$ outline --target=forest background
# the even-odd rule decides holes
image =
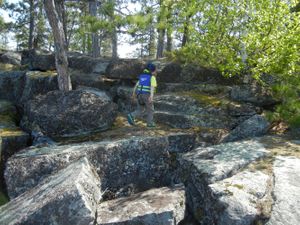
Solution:
[[[300,127],[300,0],[148,0],[127,0],[87,0],[83,1],[73,0],[55,0],[55,4],[60,8],[60,16],[64,29],[66,50],[79,52],[95,57],[108,57],[117,58],[129,52],[129,57],[147,59],[159,59],[164,57],[184,63],[194,63],[206,67],[215,68],[221,71],[224,76],[232,76],[251,77],[271,91],[280,103],[268,117],[274,121],[284,121],[295,127]],[[53,35],[46,14],[47,5],[43,3],[54,0],[45,0],[6,1],[0,0],[1,8],[12,18],[10,22],[5,21],[2,15],[0,20],[1,40],[0,46],[3,50],[8,48],[10,40],[14,39],[17,51],[32,49],[43,51],[53,51],[55,46]],[[13,39],[8,35],[13,34]]]

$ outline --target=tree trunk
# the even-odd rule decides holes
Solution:
[[[160,8],[157,21],[158,23],[158,30],[157,28],[158,36],[157,51],[156,58],[158,59],[163,57],[164,46],[164,42],[166,30],[165,26],[166,24],[166,8],[164,4],[164,0],[160,0],[159,2]]]
[[[34,24],[35,19],[34,4],[34,0],[30,0],[29,2],[30,6],[30,18],[29,31],[28,48],[28,49],[32,49],[33,47],[33,40]]]
[[[118,58],[118,50],[117,46],[118,48],[117,32],[116,28],[113,29],[112,38],[112,58],[114,59]]]
[[[184,23],[184,29],[182,41],[182,47],[184,47],[187,43],[189,40],[189,28],[191,15],[190,15],[186,17],[186,21]]]
[[[67,33],[67,20],[65,11],[64,0],[55,0],[55,5],[58,15],[60,21],[61,21],[63,29],[65,40],[64,40],[65,42],[66,50],[68,50],[68,46]]]
[[[59,9],[55,7],[55,3],[54,0],[44,0],[44,5],[47,16],[49,20],[50,26],[51,26],[54,38],[55,56],[56,70],[57,68],[58,76],[58,80],[59,90],[66,91],[72,90],[71,81],[70,77],[68,73],[68,61],[66,53],[65,38],[65,33],[64,33],[62,21],[61,21],[59,16],[62,13],[58,11]]]
[[[149,43],[148,48],[148,52],[149,56],[151,59],[155,57],[155,49],[156,51],[155,46],[155,30],[153,26],[151,25],[150,32]],[[150,23],[152,24],[152,22]]]
[[[92,33],[91,35],[92,43],[91,56],[95,58],[100,56],[99,39],[99,37],[97,33]],[[97,15],[97,4],[96,0],[89,0],[89,14],[92,16],[96,17]]]
[[[173,41],[172,34],[172,30],[173,29],[169,28],[167,30],[167,43],[166,50],[170,52],[171,50],[172,52],[172,48],[173,46],[172,47]]]
[[[158,38],[157,51],[156,58],[158,59],[163,57],[164,46],[165,30],[166,29],[158,29]]]

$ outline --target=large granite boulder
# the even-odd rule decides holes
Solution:
[[[65,136],[75,136],[83,133],[87,133],[95,131],[106,130],[110,128],[116,117],[117,113],[117,107],[106,94],[107,93],[101,91],[81,90],[76,90],[74,91],[65,92],[59,91],[54,91],[50,92],[45,95],[40,95],[27,103],[24,110],[24,116],[21,121],[22,125],[25,129],[32,130],[40,129],[45,135],[50,137]]]
[[[169,184],[169,152],[187,151],[194,147],[192,142],[194,137],[185,135],[168,134],[160,137],[155,136],[151,137],[135,137],[123,139],[116,141],[90,142],[68,145],[53,146],[38,148],[29,148],[13,156],[8,160],[5,172],[5,178],[7,185],[8,193],[11,198],[15,197],[28,190],[36,185],[49,174],[70,164],[81,157],[86,156],[93,165],[97,168],[97,172],[101,178],[102,185],[101,190],[107,189],[114,193],[125,186],[132,185],[134,190],[141,191],[154,187],[164,186]]]
[[[97,216],[97,224],[100,225],[171,225],[177,225],[183,220],[185,213],[185,195],[184,186],[180,185],[170,188],[165,187],[163,188],[152,189],[141,193],[138,193],[126,198],[121,198],[101,203],[98,207]]]
[[[8,52],[0,52],[0,63],[15,65],[21,65],[21,54],[18,52],[6,51]]]
[[[24,87],[21,98],[19,100],[19,104],[23,106],[27,101],[33,98],[38,95],[42,95],[47,93],[50,91],[58,90],[58,88],[57,73],[51,71],[47,72],[33,71],[28,71],[30,72],[26,72],[25,78],[25,82]]]
[[[106,72],[109,65],[110,61],[109,59],[99,58],[94,58],[82,55],[75,55],[69,54],[68,59],[70,69],[71,68],[74,70],[76,70],[80,71],[84,74],[89,74],[106,75]]]
[[[186,64],[188,65],[184,65],[180,74],[181,80],[182,82],[197,83],[201,82],[202,83],[216,84],[223,85],[229,85],[236,84],[240,82],[238,76],[234,77],[224,77],[221,72],[215,69],[210,68],[206,68],[195,64]]]
[[[120,59],[118,60],[112,60],[107,68],[106,75],[108,78],[115,79],[120,79],[127,80],[125,79],[133,80],[137,80],[139,75],[142,73],[146,63],[140,60],[126,59]]]
[[[181,64],[177,63],[167,63],[162,70],[158,73],[157,80],[159,83],[162,82],[164,83],[171,82],[169,83],[176,82],[174,83],[182,81],[181,78],[181,74],[182,68]]]
[[[105,75],[108,66],[111,60],[100,58],[93,58],[85,55],[73,53],[68,53],[68,58],[69,68],[80,71],[83,73],[93,73],[101,75]],[[46,71],[51,70],[55,70],[56,67],[55,62],[55,54],[51,53],[40,52],[35,50],[26,50],[22,52],[22,65],[28,65],[29,69],[32,70]]]
[[[266,119],[264,116],[258,115],[254,115],[240,124],[227,135],[223,140],[223,142],[235,141],[247,138],[265,135],[267,131],[270,125],[270,124]]]
[[[300,200],[300,159],[295,157],[288,157],[280,156],[275,159],[273,170],[274,170],[274,191],[273,189],[274,202],[270,219],[266,224],[269,225],[278,225],[282,224],[289,225],[299,224],[300,218],[300,210],[299,206]]]
[[[100,185],[100,181],[95,171],[85,158],[70,165],[66,168],[49,177],[37,186],[31,190],[18,197],[13,199],[8,203],[0,208],[0,224],[11,224],[9,225],[22,224],[26,225],[35,224],[64,225],[68,224],[81,225],[91,225],[95,224],[97,205],[98,202],[101,198]]]
[[[35,50],[26,50],[22,52],[21,63],[22,65],[26,65],[31,70],[37,70],[42,71],[55,70],[56,68],[55,61],[55,57],[54,53],[51,53],[39,52]]]
[[[5,99],[11,101],[15,103],[21,98],[23,90],[25,83],[25,73],[27,72],[19,71],[13,71],[11,72],[0,72],[0,97],[1,99]]]
[[[205,148],[201,147],[184,154],[179,160],[179,169],[178,174],[181,179],[181,182],[185,182],[187,189],[188,196],[187,197],[189,206],[198,222],[205,224],[227,224],[225,223],[218,223],[221,216],[225,218],[225,214],[230,217],[229,213],[232,208],[227,208],[228,206],[225,200],[220,199],[224,195],[219,193],[226,193],[230,195],[230,191],[223,190],[226,185],[227,180],[223,181],[226,183],[217,183],[231,176],[244,168],[251,163],[262,158],[267,156],[269,152],[259,140],[254,139],[249,141],[233,142],[207,147]],[[253,216],[254,205],[251,205],[249,210],[243,211],[246,213],[237,213],[234,215],[243,215],[236,221],[246,221],[250,214],[252,219],[257,216]],[[241,185],[249,186],[253,185],[260,186],[256,183],[247,185],[247,181],[239,185],[234,185],[234,182],[231,182],[238,190]],[[247,196],[242,208],[246,206],[251,201],[252,197],[248,197]],[[263,175],[261,175],[263,180],[268,179]],[[243,223],[227,223],[230,224],[245,224]],[[246,181],[245,174],[243,176]],[[260,177],[260,173],[256,176]],[[239,178],[238,180],[242,180],[243,178]],[[227,186],[227,190],[231,183]],[[212,183],[216,186],[211,186]],[[233,218],[231,221],[235,221]],[[254,180],[255,175],[253,175]]]
[[[271,91],[263,87],[256,84],[251,84],[253,85],[237,85],[232,87],[231,96],[232,99],[236,101],[244,102],[248,102],[261,107],[266,106],[270,106],[275,104],[279,102],[272,95]]]

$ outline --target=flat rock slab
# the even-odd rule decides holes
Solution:
[[[35,224],[64,225],[68,224],[85,225],[93,225],[96,217],[97,203],[101,197],[100,188],[100,180],[92,166],[88,163],[87,159],[83,159],[76,162],[54,175],[50,176],[37,186],[31,190],[12,200],[4,206],[0,207],[0,224],[7,224],[11,225],[18,224],[30,225]]]
[[[89,160],[97,169],[97,171],[102,180],[102,188],[116,191],[128,184],[133,184],[139,190],[145,190],[154,187],[161,186],[169,182],[169,160],[168,151],[173,148],[176,152],[180,147],[180,142],[183,149],[187,141],[180,141],[180,138],[187,139],[186,135],[175,136],[172,134],[158,137],[136,137],[128,138],[116,141],[88,142],[80,144],[57,146],[53,146],[38,148],[29,148],[13,156],[8,160],[5,172],[5,177],[8,193],[11,198],[15,197],[38,184],[44,177],[59,169],[63,168],[81,157],[86,156]],[[175,144],[173,140],[177,140]]]
[[[208,186],[211,190],[213,198],[208,203],[205,207],[207,211],[210,211],[213,218],[218,221],[218,225],[248,225],[253,224],[255,220],[259,218],[262,212],[261,206],[270,198],[270,190],[269,186],[271,183],[272,177],[259,171],[255,172],[244,171],[231,177],[210,185]]]
[[[267,225],[282,225],[280,224],[289,225],[293,225],[300,224],[300,159],[295,157],[276,157],[273,168],[275,180],[275,184],[273,192],[274,197],[275,201],[273,207],[270,220],[268,221]]]
[[[260,143],[258,139],[254,139],[245,141],[226,143],[209,147],[201,147],[194,150],[183,155],[182,159],[180,161],[183,166],[192,168],[193,171],[192,176],[198,177],[204,180],[209,184],[226,178],[231,175],[236,173],[240,169],[246,166],[252,162],[266,156],[270,152],[265,149],[264,145]]]
[[[178,185],[178,186],[171,188],[164,187],[164,188],[153,189],[140,193],[135,194],[127,198],[121,198],[114,200],[104,202],[99,205],[97,213],[97,224],[100,225],[161,225],[176,225],[184,218],[185,206],[185,193],[183,185]]]

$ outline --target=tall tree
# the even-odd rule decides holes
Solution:
[[[96,57],[95,58],[100,56],[99,40],[99,36],[97,32],[96,30],[96,32],[92,32],[91,36],[92,42],[91,53],[92,57]],[[96,18],[97,16],[97,1],[95,0],[89,0],[89,13],[91,16]]]
[[[52,29],[54,38],[55,56],[56,67],[58,74],[58,81],[59,89],[63,91],[67,91],[72,90],[71,80],[68,71],[68,61],[66,53],[66,48],[65,35],[63,27],[63,24],[60,17],[61,13],[58,8],[57,8],[54,0],[44,0],[44,5],[45,9],[50,25]]]
[[[158,34],[157,47],[156,59],[163,57],[164,46],[166,29],[166,10],[167,12],[165,1],[163,0],[159,0],[159,11],[157,21],[157,30]]]
[[[35,1],[33,0],[29,0],[29,6],[30,10],[29,8],[30,15],[29,30],[29,36],[28,45],[28,49],[32,49],[33,47],[33,38],[35,37],[33,37],[35,21],[35,9],[34,11],[35,5],[34,6]]]

